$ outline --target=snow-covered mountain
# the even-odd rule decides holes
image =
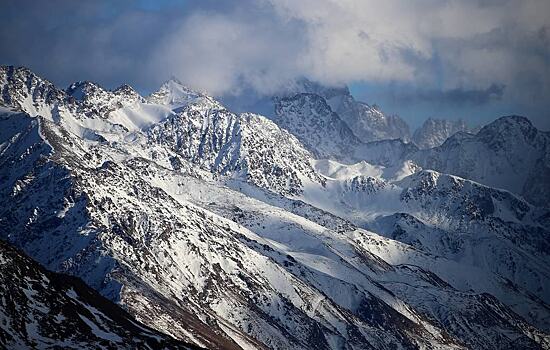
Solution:
[[[412,140],[420,149],[426,149],[436,147],[442,144],[451,136],[459,132],[463,132],[475,134],[479,131],[479,128],[471,128],[462,120],[453,121],[451,120],[429,118],[413,133]]]
[[[281,128],[287,130],[299,140],[312,154],[316,159],[330,159],[350,164],[365,160],[371,163],[387,166],[402,163],[405,157],[419,149],[413,144],[405,142],[401,139],[387,139],[365,143],[355,136],[354,131],[330,106],[328,101],[319,95],[307,93],[300,93],[290,97],[278,98],[275,107],[275,114],[272,120]]]
[[[531,205],[509,193],[459,178],[421,169],[414,161],[400,159],[419,150],[398,140],[360,143],[357,149],[373,158],[351,166],[332,159],[320,159],[316,149],[332,150],[322,137],[307,145],[301,136],[260,115],[232,113],[206,94],[192,91],[171,80],[152,96],[116,100],[115,91],[79,88],[63,91],[25,69],[1,67],[2,109],[0,120],[0,202],[0,237],[14,244],[49,269],[77,276],[104,296],[118,303],[140,322],[177,338],[206,348],[348,349],[453,349],[550,348],[550,309],[548,305],[548,211]],[[333,109],[310,93],[297,97],[305,117]],[[399,215],[422,223],[406,228],[409,234],[394,234]],[[322,119],[316,132],[334,136],[338,120]],[[440,234],[441,239],[428,237],[428,233]],[[292,97],[289,112],[295,113]]]
[[[237,115],[221,107],[204,106],[200,104],[192,104],[173,116],[151,127],[146,132],[149,144],[161,145],[179,157],[197,164],[202,168],[221,174],[244,179],[259,186],[285,194],[300,193],[305,182],[319,182],[323,180],[315,173],[309,161],[311,154],[301,145],[297,139],[265,117],[247,113]],[[284,147],[273,147],[284,143]]]
[[[375,105],[369,105],[363,102],[356,101],[347,87],[326,87],[314,82],[303,79],[290,86],[289,91],[309,93],[317,95],[323,98],[330,107],[348,126],[359,139],[363,142],[368,142],[389,139],[402,139],[406,141],[410,140],[410,132],[409,127],[406,122],[399,117],[394,115],[386,115]]]
[[[182,343],[137,322],[125,311],[100,295],[77,278],[48,271],[18,250],[0,239],[0,290],[2,297],[0,307],[0,345],[4,348],[15,349],[38,348],[91,349],[105,348],[180,349],[195,349],[196,347]]]
[[[311,151],[316,158],[330,158],[350,161],[355,160],[354,154],[356,150],[362,143],[355,135],[345,122],[335,113],[331,109],[323,97],[313,94],[300,93],[291,97],[278,99],[275,108],[275,116],[272,120],[280,127],[291,132],[295,136]]]
[[[476,134],[458,133],[451,137],[439,147],[418,152],[410,157],[423,167],[473,180],[489,186],[508,190],[522,196],[534,204],[548,206],[547,200],[550,194],[550,133],[541,131],[534,127],[526,117],[510,116],[501,118],[484,127]]]

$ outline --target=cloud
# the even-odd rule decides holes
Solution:
[[[263,92],[272,92],[301,73],[302,69],[300,62],[304,47],[308,45],[300,35],[302,28],[301,24],[292,21],[282,24],[275,18],[270,17],[263,12],[251,13],[242,13],[236,12],[232,15],[198,11],[183,22],[179,28],[165,37],[160,43],[152,60],[152,71],[163,70],[166,74],[171,73],[182,78],[188,84],[208,91],[214,94],[232,92],[236,93],[246,85]]]
[[[426,103],[434,105],[465,106],[478,106],[486,104],[492,101],[498,101],[502,99],[505,89],[505,85],[493,84],[484,89],[475,89],[455,88],[447,90],[412,90],[398,89],[396,94],[392,97],[401,104]]]
[[[92,79],[109,86],[129,82],[144,90],[152,90],[164,79],[174,74],[189,85],[221,95],[253,90],[259,94],[270,94],[285,86],[290,80],[305,77],[326,84],[375,83],[405,86],[413,91],[396,91],[404,103],[414,98],[424,101],[443,101],[454,105],[491,103],[500,99],[513,101],[518,105],[536,105],[540,111],[550,106],[550,2],[546,0],[422,0],[418,1],[396,0],[269,0],[185,1],[161,0],[76,2],[67,0],[38,1],[22,0],[5,0],[0,5],[0,59],[2,63],[27,65],[48,77],[66,84],[75,79]]]
[[[489,86],[507,86],[504,95],[526,102],[549,94],[550,88],[548,31],[550,27],[550,2],[545,0],[469,1],[446,1],[425,0],[416,2],[392,0],[382,2],[369,0],[249,0],[242,2],[236,2],[223,13],[216,11],[198,11],[181,23],[178,28],[163,39],[152,62],[167,71],[172,71],[186,81],[216,94],[237,93],[245,86],[267,94],[285,85],[287,80],[303,76],[327,84],[337,84],[366,81],[371,82],[394,82],[408,84],[422,90],[439,90],[443,98],[473,91],[481,92]]]

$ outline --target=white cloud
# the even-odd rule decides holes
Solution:
[[[291,79],[302,75],[328,84],[347,83],[355,81],[396,81],[444,89],[461,88],[486,88],[493,83],[507,85],[506,93],[514,94],[513,87],[528,75],[538,79],[538,85],[543,93],[550,91],[549,69],[548,39],[550,27],[550,0],[480,0],[476,1],[432,0],[389,0],[383,1],[361,0],[251,0],[236,3],[229,13],[198,12],[186,19],[180,27],[163,40],[153,61],[156,66],[179,76],[190,84],[218,94],[237,91],[244,83],[261,92],[270,93]],[[525,48],[524,40],[529,41],[532,46]]]

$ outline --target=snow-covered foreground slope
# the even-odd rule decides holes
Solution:
[[[263,239],[241,225],[184,201],[178,201],[160,188],[148,183],[142,174],[133,169],[135,161],[117,163],[101,159],[101,148],[95,150],[47,120],[26,118],[28,123],[4,151],[7,166],[3,167],[2,177],[7,179],[9,192],[1,194],[10,201],[2,210],[2,227],[11,227],[9,232],[2,230],[2,235],[52,269],[76,275],[108,297],[119,302],[141,321],[177,337],[208,347],[260,347],[264,345],[273,348],[309,348],[314,340],[319,347],[338,348],[346,343],[361,348],[373,343],[378,349],[401,344],[439,344],[442,349],[458,344],[424,317],[417,314],[386,291],[372,287],[380,296],[349,286],[353,304],[341,306],[308,280],[304,281],[286,268],[296,260],[291,255],[277,254],[277,261],[271,255],[275,252]],[[387,315],[390,319],[371,319],[373,314]],[[11,115],[5,124],[25,116]],[[8,174],[26,174],[17,180]],[[145,171],[153,171],[155,167],[149,166]]]
[[[497,274],[467,263],[462,263],[436,256],[408,245],[385,239],[374,233],[356,228],[351,223],[309,206],[287,199],[275,197],[253,188],[241,189],[244,194],[192,178],[179,176],[164,169],[154,180],[156,185],[161,186],[178,199],[185,199],[240,223],[267,239],[274,248],[292,256],[299,256],[300,261],[315,269],[330,271],[340,264],[339,259],[351,262],[355,260],[369,260],[373,265],[352,264],[356,268],[379,282],[398,279],[404,283],[415,284],[409,278],[418,282],[433,271],[440,276],[454,289],[466,292],[487,293],[498,296],[519,313],[544,328],[548,328],[548,307],[540,299],[523,289],[510,285],[510,281]],[[408,265],[415,266],[416,270],[406,277],[398,273],[388,273],[387,269],[395,272],[391,265]],[[332,272],[340,279],[353,281],[353,271]],[[403,294],[402,298],[411,303],[417,303],[417,295]],[[394,292],[399,292],[399,284],[387,288]],[[331,286],[325,286],[328,295]],[[465,300],[456,303],[469,303]],[[145,176],[152,176],[151,171]]]
[[[547,292],[542,280],[547,274],[547,259],[544,253],[544,213],[506,192],[480,189],[480,185],[432,172],[420,171],[413,163],[397,161],[375,166],[365,162],[351,167],[332,161],[315,160],[301,141],[262,116],[231,113],[213,99],[167,82],[159,94],[99,112],[82,113],[87,94],[71,95],[56,89],[53,100],[35,92],[54,88],[27,72],[11,70],[11,77],[23,76],[35,83],[22,85],[10,77],[8,93],[3,95],[3,104],[32,114],[4,112],[0,120],[0,201],[0,234],[50,269],[76,275],[109,299],[116,301],[141,322],[176,337],[208,348],[340,349],[449,348],[549,348]],[[506,279],[512,267],[501,270],[441,253],[429,244],[401,243],[371,232],[379,224],[382,235],[389,236],[387,223],[379,220],[403,211],[452,235],[478,227],[484,236],[499,235],[507,247],[533,255],[518,267],[518,275],[533,267],[533,259],[540,259],[527,284],[518,276]],[[121,125],[117,112],[127,108],[169,110],[162,118],[141,125],[142,115]],[[532,227],[540,229],[539,237],[520,231]],[[485,200],[497,198],[492,213]],[[521,234],[530,238],[527,242],[514,241]],[[472,208],[459,205],[470,199]]]
[[[100,295],[77,278],[48,271],[16,249],[0,239],[0,291],[2,296],[0,304],[0,346],[9,349],[43,348],[84,349],[113,348],[169,349],[196,349],[191,345],[186,345],[137,322],[126,312]]]

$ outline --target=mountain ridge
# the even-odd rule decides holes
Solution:
[[[547,291],[537,289],[547,271],[544,264],[533,264],[530,259],[520,260],[525,281],[510,273],[513,260],[498,254],[525,250],[544,261],[545,214],[545,209],[532,206],[516,196],[397,159],[408,152],[398,140],[377,142],[369,162],[356,167],[332,161],[324,165],[291,133],[263,116],[232,113],[208,96],[188,103],[185,97],[169,107],[142,100],[114,109],[105,119],[101,112],[79,113],[80,102],[67,102],[64,95],[49,106],[39,94],[37,102],[46,113],[40,115],[34,106],[3,98],[3,104],[27,107],[31,115],[2,111],[0,134],[0,198],[8,205],[0,210],[0,234],[51,269],[77,275],[102,294],[121,304],[142,323],[194,344],[214,348],[340,348],[344,346],[359,348],[500,348],[504,347],[549,348]],[[461,261],[411,227],[401,226],[420,242],[393,234],[395,225],[381,218],[403,211],[456,243],[459,232],[467,232],[464,242],[473,242],[471,234],[496,235],[512,249],[484,250],[505,262],[501,270],[472,261]],[[128,111],[148,113],[153,109],[163,112],[147,119]],[[125,127],[118,126],[124,114]],[[377,160],[386,164],[368,164]]]

